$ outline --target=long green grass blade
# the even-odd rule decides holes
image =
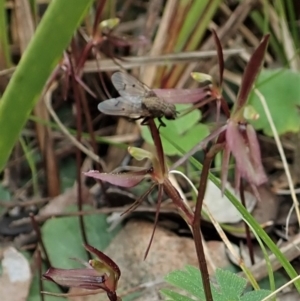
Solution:
[[[186,16],[185,22],[184,23],[180,31],[176,45],[174,49],[175,52],[178,52],[182,50],[187,42],[191,34],[196,27],[199,19],[203,13],[209,1],[205,0],[206,1],[194,1]]]
[[[1,100],[0,105],[0,172],[4,167],[6,162],[19,135],[29,116],[32,109],[40,97],[44,86],[49,76],[59,61],[73,34],[93,0],[53,0],[50,4],[38,27],[34,36],[23,56]]]
[[[195,50],[202,40],[203,37],[205,33],[217,10],[220,5],[221,1],[219,0],[212,0],[214,1],[209,1],[205,8],[204,14],[202,11],[201,13],[201,17],[197,24],[197,25],[193,34],[187,43],[185,50]]]

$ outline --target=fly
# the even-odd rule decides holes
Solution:
[[[158,97],[154,91],[135,78],[126,73],[121,72],[117,72],[112,75],[111,79],[114,86],[119,93],[120,97],[108,99],[102,102],[98,105],[98,110],[108,115],[125,116],[136,120],[143,118],[142,124],[145,125],[150,118],[158,118],[161,126],[166,126],[161,119],[163,117],[170,120],[175,119],[177,115],[176,108],[174,104],[167,102],[162,98]]]

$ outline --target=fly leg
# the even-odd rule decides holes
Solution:
[[[152,191],[155,188],[156,184],[154,184],[145,192],[144,193],[144,194],[137,199],[128,209],[121,214],[121,216],[125,215],[127,213],[134,211],[142,202]]]
[[[141,123],[141,125],[148,125],[148,122],[150,118],[149,117],[145,117]]]
[[[154,118],[152,117],[145,117],[141,124],[142,125],[148,125],[148,122],[150,118]],[[158,131],[161,126],[163,127],[166,127],[165,123],[160,119],[162,118],[158,118],[159,122],[159,124]]]
[[[150,118],[154,118],[152,117],[144,117],[146,118],[142,117],[137,117],[139,118],[132,118],[132,120],[138,120],[142,118],[144,118],[142,122],[141,121],[141,125],[148,125],[148,122]],[[166,127],[166,124],[160,119],[162,118],[158,118],[159,122],[159,124],[158,131],[161,126],[163,127]]]
[[[159,124],[158,131],[162,125],[163,128],[164,127],[166,127],[166,124],[160,119],[162,118],[158,118],[159,122]]]

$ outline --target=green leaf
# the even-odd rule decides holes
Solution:
[[[0,171],[2,171],[14,145],[34,106],[39,99],[45,84],[50,75],[62,56],[63,52],[67,47],[75,30],[93,1],[91,0],[67,0],[63,1],[51,1],[40,23],[7,87],[0,102]]]
[[[54,267],[61,268],[74,268],[82,267],[82,265],[76,261],[69,259],[72,258],[78,258],[87,261],[87,255],[83,245],[82,239],[79,226],[79,220],[77,216],[73,216],[71,217],[66,217],[53,219],[49,220],[43,225],[42,230],[43,239],[51,261],[51,263]],[[104,250],[108,245],[119,229],[115,229],[114,231],[108,232],[107,216],[103,214],[97,214],[93,215],[88,215],[84,216],[84,222],[89,244],[100,250]],[[85,205],[84,210],[93,210],[93,208]]]
[[[172,298],[169,300],[184,301],[194,301],[194,299],[188,297],[181,294],[168,289],[162,289],[161,292],[163,294],[166,296]]]
[[[199,271],[199,269],[197,274],[195,273],[190,273],[190,271],[193,267],[189,266],[185,268],[190,270],[188,270],[188,271],[183,270],[179,270],[173,271],[166,276],[165,275],[165,280],[169,283],[188,292],[199,299],[205,299],[204,291],[202,285],[200,288],[200,285],[202,282]]]
[[[202,279],[201,274],[199,270],[199,268],[189,265],[188,265],[185,267],[189,274],[189,278],[191,283],[193,283],[195,287],[199,287],[200,285],[201,294],[203,291],[203,295],[205,295],[204,293],[204,289],[202,285]],[[211,289],[214,301],[223,301],[222,297],[217,290],[214,285],[211,285]]]
[[[0,186],[0,199],[3,201],[9,201],[11,199],[11,195],[9,191],[10,190],[8,190],[1,185]]]
[[[204,288],[203,288],[201,275],[199,269],[193,266],[188,265],[184,268],[187,270],[177,270],[170,273],[164,279],[169,283],[179,288],[184,290],[195,297],[200,300],[205,300]],[[216,290],[214,286],[211,286],[213,297],[215,301],[225,301],[221,299],[220,300],[218,291]],[[176,300],[178,299],[173,299]]]
[[[216,279],[220,288],[220,294],[225,297],[226,297],[226,300],[234,301],[238,301],[246,286],[247,280],[241,277],[240,277],[233,273],[227,270],[221,269],[217,269],[216,272]]]
[[[256,85],[257,89],[262,93],[266,100],[277,130],[279,134],[283,134],[287,132],[296,132],[300,130],[300,73],[287,69],[278,69],[276,70],[263,70],[259,76]],[[253,106],[260,116],[260,118],[252,123],[257,130],[262,130],[267,135],[272,136],[272,132],[262,106],[258,97],[252,92],[248,102],[253,105]]]
[[[217,284],[211,284],[211,289],[214,301],[259,301],[270,293],[270,291],[264,290],[249,292],[242,297],[241,296],[246,286],[247,281],[243,278],[227,270],[217,269],[215,275]],[[169,289],[160,290],[163,294],[172,300],[179,301],[184,301],[195,300],[188,296],[194,296],[198,300],[205,301],[205,296],[199,269],[192,266],[186,266],[184,270],[177,270],[170,273],[165,277],[166,281],[171,284],[187,293],[187,296],[180,294]]]
[[[179,155],[182,153],[168,141],[170,139],[176,141],[181,145],[182,149],[186,152],[194,146],[202,139],[206,137],[209,133],[208,127],[203,124],[198,124],[201,117],[201,114],[199,110],[195,110],[187,114],[179,117],[175,120],[163,120],[167,127],[160,127],[160,132],[162,140],[164,151],[166,155]],[[142,135],[145,140],[149,143],[153,144],[152,138],[150,133],[147,127],[142,127]],[[176,107],[178,112],[191,107],[186,105],[177,105]]]
[[[62,192],[66,191],[69,188],[73,186],[76,180],[76,172],[77,174],[76,168],[77,170],[76,163],[76,159],[73,157],[66,157],[68,158],[64,158],[60,165],[60,172],[61,188]]]
[[[266,297],[271,293],[271,291],[265,290],[261,290],[257,291],[252,291],[245,294],[240,298],[240,301],[260,301]]]

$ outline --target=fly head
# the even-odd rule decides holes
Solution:
[[[176,109],[174,105],[171,104],[167,104],[169,105],[165,108],[164,113],[165,118],[169,120],[173,120],[176,119],[177,115]]]

